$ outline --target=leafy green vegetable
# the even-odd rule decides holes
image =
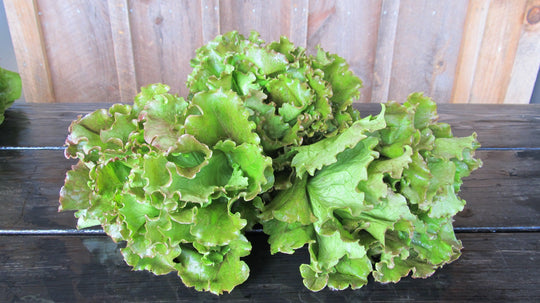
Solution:
[[[279,192],[265,207],[261,215],[265,232],[270,235],[271,252],[290,253],[308,243],[311,257],[310,264],[304,264],[299,268],[306,287],[316,292],[327,286],[333,289],[358,288],[365,284],[370,273],[379,282],[396,282],[411,272],[413,277],[427,277],[440,267],[456,259],[460,255],[461,243],[455,237],[452,226],[452,217],[464,207],[465,202],[457,196],[463,178],[482,164],[471,157],[478,145],[475,134],[464,138],[452,138],[448,125],[437,123],[436,104],[430,99],[417,93],[411,95],[403,105],[393,102],[382,105],[382,111],[377,117],[358,120],[347,130],[337,136],[324,139],[314,144],[292,148],[295,153],[292,164],[297,174],[292,186]]]
[[[319,48],[315,56],[308,56],[304,48],[295,46],[283,36],[280,41],[265,45],[256,32],[247,38],[234,31],[219,37],[197,50],[196,56],[191,62],[194,71],[188,76],[188,86],[192,97],[198,93],[219,88],[232,90],[243,102],[243,106],[249,111],[249,120],[255,122],[255,132],[259,135],[265,153],[272,156],[277,180],[288,180],[290,172],[290,147],[309,144],[345,131],[358,117],[358,113],[351,106],[354,99],[359,97],[362,81],[353,75],[344,59],[334,54],[328,53]]]
[[[271,253],[291,253],[307,245],[311,262],[300,266],[300,274],[309,290],[359,288],[367,283],[369,275],[379,282],[396,282],[411,272],[413,277],[426,277],[459,256],[461,247],[453,232],[452,217],[464,207],[465,202],[457,196],[464,177],[482,164],[473,155],[479,145],[475,136],[453,138],[449,124],[438,123],[435,102],[419,93],[412,94],[403,105],[393,102],[382,104],[380,114],[362,118],[351,104],[359,95],[360,79],[353,75],[344,59],[319,49],[315,55],[308,56],[303,48],[295,46],[285,38],[266,45],[255,32],[247,39],[236,32],[229,32],[200,48],[192,62],[193,71],[187,82],[190,92],[186,100],[170,93],[167,85],[155,84],[143,87],[132,105],[117,104],[80,117],[70,125],[65,156],[80,159],[68,173],[60,194],[60,210],[75,210],[79,228],[101,225],[112,240],[126,242],[122,252],[127,263],[137,270],[148,270],[156,274],[177,273],[186,285],[218,294],[231,290],[248,278],[249,268],[241,258],[250,254],[251,244],[244,235],[258,223],[269,236]]]
[[[167,86],[156,84],[143,88],[133,105],[114,105],[108,110],[98,110],[72,123],[67,141],[66,156],[81,159],[68,174],[60,195],[61,210],[77,210],[78,226],[82,228],[100,224],[115,241],[126,241],[126,246],[122,250],[126,262],[137,270],[148,270],[160,275],[176,270],[186,285],[216,293],[228,291],[248,278],[249,268],[240,258],[250,253],[251,246],[244,235],[246,227],[254,225],[244,213],[254,208],[250,200],[271,187],[273,180],[271,158],[262,154],[257,135],[249,131],[256,126],[249,120],[236,95],[219,90],[200,94],[189,104],[179,97],[169,94]],[[226,128],[218,125],[224,121],[229,121]]]
[[[5,118],[4,115],[5,110],[9,108],[13,103],[16,99],[20,98],[22,90],[22,84],[21,79],[18,73],[1,68],[0,69],[0,123],[1,125]]]

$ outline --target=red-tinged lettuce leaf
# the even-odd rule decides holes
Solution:
[[[181,244],[182,252],[175,260],[178,274],[184,283],[200,291],[209,291],[216,294],[220,294],[224,292],[231,292],[235,286],[246,281],[249,275],[249,269],[246,263],[239,258],[248,255],[251,249],[251,243],[242,235],[228,246],[228,251],[220,258],[214,257],[223,253],[217,248],[213,257],[207,258],[213,254],[202,255],[195,249]],[[222,262],[212,262],[212,259],[222,259]]]
[[[297,249],[307,246],[311,261],[299,267],[303,282],[309,290],[359,288],[366,284],[370,274],[379,282],[396,282],[408,275],[425,278],[442,266],[459,258],[461,244],[453,232],[452,217],[466,205],[458,195],[463,179],[483,164],[473,156],[479,145],[475,134],[461,138],[453,137],[450,125],[438,122],[436,102],[420,93],[411,94],[403,105],[396,102],[384,104],[379,116],[362,118],[351,106],[362,83],[352,72],[344,58],[318,49],[316,56],[308,56],[304,48],[296,46],[285,37],[266,45],[255,32],[247,39],[235,31],[217,37],[197,50],[187,84],[190,91],[186,100],[170,93],[167,84],[153,84],[142,88],[132,106],[117,104],[79,118],[71,124],[66,142],[66,156],[80,160],[67,174],[60,196],[60,210],[75,210],[79,229],[99,224],[114,241],[126,243],[122,253],[128,265],[157,274],[176,272],[187,286],[217,294],[228,292],[248,278],[250,268],[240,259],[250,253],[252,247],[243,234],[259,222],[269,237],[270,251],[291,254]]]
[[[144,104],[141,98],[138,106],[142,108],[138,118],[139,122],[144,123],[144,136],[145,142],[163,151],[168,152],[176,146],[178,140],[184,132],[183,128],[183,124],[185,117],[185,111],[187,107],[187,103],[181,98],[167,93],[168,87],[156,89],[157,90],[147,90],[145,96],[147,99]]]
[[[88,185],[88,179],[90,170],[85,165],[83,162],[79,161],[77,164],[72,166],[70,171],[67,172],[65,182],[60,191],[60,196],[59,203],[60,201],[59,211],[77,210],[89,207],[89,200],[91,196],[91,189]]]
[[[215,201],[207,206],[199,208],[194,219],[194,223],[191,228],[190,232],[195,238],[197,242],[205,246],[220,246],[227,245],[232,241],[239,237],[243,228],[246,224],[246,220],[241,218],[239,213],[234,214],[230,213],[226,200],[221,199]]]
[[[231,140],[239,144],[245,143],[258,144],[260,140],[257,134],[252,131],[255,129],[255,124],[248,120],[249,114],[243,105],[242,101],[236,94],[219,89],[218,91],[204,92],[196,94],[191,102],[192,109],[190,111],[191,114],[186,118],[184,127],[187,133],[193,135],[201,142],[208,145],[213,146],[219,141],[227,139]]]
[[[291,253],[304,245],[309,244],[310,264],[301,265],[300,270],[305,286],[316,292],[327,286],[332,289],[358,288],[366,283],[369,273],[379,282],[395,282],[412,273],[412,277],[428,277],[438,268],[455,260],[460,255],[461,243],[456,239],[452,226],[452,217],[463,208],[465,202],[457,196],[463,178],[482,164],[474,156],[474,150],[479,146],[475,135],[463,138],[454,138],[447,124],[438,123],[435,103],[421,94],[412,94],[404,105],[389,103],[381,115],[373,120],[367,119],[361,129],[360,119],[342,133],[311,144],[293,148],[294,156],[291,163],[295,174],[303,179],[293,179],[292,185],[279,190],[266,204],[260,217],[265,231],[270,237],[271,252]],[[368,124],[381,119],[380,127],[370,127]],[[306,220],[315,216],[315,220]]]
[[[324,80],[329,81],[332,91],[332,95],[330,99],[334,107],[336,107],[340,112],[346,110],[360,95],[360,89],[362,86],[362,81],[353,74],[349,67],[348,63],[341,57],[335,54],[331,54],[319,48],[316,55],[313,59],[313,64],[315,68],[321,69],[324,73]]]
[[[193,72],[188,77],[188,87],[194,102],[198,93],[219,88],[233,91],[249,110],[249,119],[257,124],[255,130],[259,137],[265,153],[271,155],[274,160],[274,170],[284,175],[283,168],[288,167],[291,160],[288,153],[291,147],[316,142],[324,138],[333,136],[347,129],[360,115],[351,107],[353,100],[359,96],[358,89],[362,83],[350,70],[344,59],[320,50],[320,54],[315,57],[307,55],[304,48],[294,46],[287,38],[283,37],[278,41],[265,45],[255,32],[247,39],[237,32],[230,32],[216,38],[209,43],[197,50],[196,58],[191,61]]]
[[[169,94],[167,86],[156,84],[142,89],[133,106],[117,104],[108,109],[99,110],[80,118],[72,123],[67,144],[67,156],[80,158],[80,162],[66,174],[66,181],[61,193],[60,210],[77,210],[78,227],[83,228],[99,224],[114,241],[126,243],[122,252],[127,264],[138,270],[148,270],[158,275],[176,271],[187,285],[219,294],[230,290],[247,278],[250,269],[239,259],[249,253],[251,246],[244,236],[245,228],[254,226],[259,206],[251,205],[257,195],[272,188],[274,180],[271,158],[264,155],[259,138],[254,131],[255,126],[236,95],[217,90],[200,93],[188,104],[182,98]]]
[[[110,116],[105,109],[101,109],[78,119],[78,120],[72,122],[69,128],[69,134],[66,140],[67,147],[65,153],[67,157],[74,158],[87,159],[92,150],[100,151],[108,148],[117,149],[118,147],[114,144],[101,142],[100,131],[110,129],[114,121],[114,118]]]

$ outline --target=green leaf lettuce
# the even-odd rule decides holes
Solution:
[[[396,282],[411,272],[413,277],[428,277],[439,267],[456,259],[460,255],[461,242],[455,238],[452,226],[452,217],[463,208],[465,202],[457,196],[463,178],[482,164],[471,157],[478,146],[475,135],[455,139],[444,125],[437,122],[436,107],[432,100],[420,94],[412,94],[403,105],[393,102],[383,104],[381,113],[375,118],[368,117],[354,122],[349,129],[336,136],[324,139],[310,145],[295,147],[292,162],[296,175],[292,187],[277,192],[265,207],[260,217],[266,233],[270,235],[271,252],[293,253],[296,249],[308,244],[311,262],[300,267],[305,286],[315,292],[327,286],[332,289],[358,288],[366,284],[369,273],[379,282]]]
[[[116,241],[126,242],[122,252],[127,263],[137,270],[148,270],[158,274],[177,272],[186,285],[216,293],[230,291],[248,278],[249,268],[240,258],[249,254],[251,245],[244,236],[245,228],[254,224],[246,213],[253,208],[252,200],[273,185],[272,159],[264,155],[257,135],[249,130],[255,127],[239,104],[237,97],[221,90],[205,92],[195,96],[193,102],[189,104],[179,97],[169,94],[167,86],[157,84],[143,88],[133,105],[114,105],[108,110],[99,110],[80,118],[72,123],[67,143],[66,156],[80,159],[68,174],[60,196],[61,210],[76,210],[80,228],[99,225]],[[218,111],[213,109],[223,107]]]
[[[242,259],[251,252],[251,244],[244,235],[259,223],[268,237],[271,253],[292,253],[306,245],[311,259],[298,269],[305,285],[309,290],[359,288],[366,284],[370,275],[378,282],[398,282],[403,276],[428,277],[437,269],[459,257],[461,246],[453,231],[452,217],[466,205],[458,194],[464,178],[482,164],[473,155],[479,145],[475,135],[459,138],[454,137],[448,124],[438,122],[435,102],[419,93],[411,94],[405,103],[389,102],[382,105],[379,115],[363,117],[352,107],[362,83],[352,72],[344,59],[319,48],[313,56],[284,38],[266,45],[255,32],[246,38],[236,31],[215,38],[197,50],[187,82],[189,93],[186,99],[170,94],[168,85],[154,84],[141,88],[132,105],[118,104],[81,116],[71,124],[66,142],[65,156],[79,160],[66,175],[65,183],[60,192],[60,210],[76,211],[79,229],[99,225],[115,241],[124,243],[122,253],[127,263],[136,270],[147,270],[157,274],[176,272],[187,286],[217,294],[230,291],[248,278],[249,268]]]
[[[0,69],[0,123],[1,125],[5,118],[4,115],[5,110],[9,108],[13,103],[16,99],[20,98],[22,91],[22,84],[21,79],[18,73],[1,68]]]

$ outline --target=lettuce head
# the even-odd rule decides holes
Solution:
[[[464,177],[482,164],[473,155],[479,145],[475,134],[461,138],[454,137],[448,124],[437,122],[436,102],[418,93],[411,94],[404,104],[393,102],[383,103],[379,115],[363,117],[352,106],[362,83],[350,70],[344,59],[321,49],[311,56],[285,38],[265,45],[256,32],[246,38],[235,31],[216,38],[197,50],[187,82],[189,93],[186,99],[169,93],[168,85],[154,84],[143,87],[132,105],[118,104],[81,116],[71,124],[66,142],[65,156],[79,160],[67,174],[60,195],[60,210],[75,210],[79,229],[99,225],[115,241],[123,243],[122,253],[126,262],[136,270],[147,270],[159,275],[176,272],[187,286],[217,294],[230,291],[248,279],[249,268],[242,259],[253,249],[245,234],[259,225],[268,236],[271,252],[291,254],[307,245],[311,260],[298,268],[305,285],[309,290],[359,288],[366,284],[370,275],[378,282],[396,282],[411,273],[413,277],[428,277],[438,268],[458,258],[462,245],[453,232],[452,217],[466,205],[457,195]]]

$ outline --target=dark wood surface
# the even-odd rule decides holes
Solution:
[[[157,276],[147,272],[134,272],[124,262],[119,252],[120,244],[115,244],[98,229],[82,232],[75,229],[75,219],[72,212],[57,213],[59,188],[63,185],[65,173],[75,161],[65,159],[62,148],[70,122],[78,116],[109,105],[100,104],[17,104],[6,112],[6,120],[0,129],[0,302],[142,302],[223,301],[319,302],[400,301],[469,301],[500,302],[511,301],[531,302],[540,300],[540,259],[540,105],[507,106],[439,105],[440,120],[451,123],[455,135],[468,135],[473,131],[477,132],[482,146],[476,155],[484,161],[484,166],[465,179],[460,196],[468,201],[465,209],[455,217],[455,229],[464,246],[460,260],[446,266],[427,279],[406,278],[396,284],[381,284],[372,281],[359,290],[311,292],[304,287],[298,269],[299,265],[309,261],[308,249],[301,249],[293,255],[270,255],[264,233],[252,232],[248,236],[253,245],[252,254],[245,259],[251,270],[249,279],[230,294],[216,296],[184,287],[178,277],[173,274]],[[378,104],[358,104],[363,115],[378,113]]]

